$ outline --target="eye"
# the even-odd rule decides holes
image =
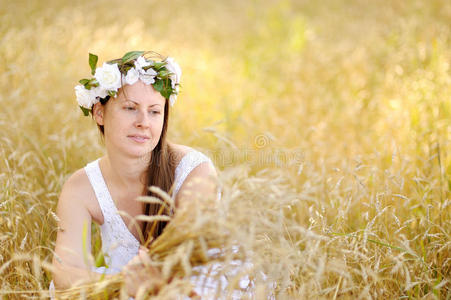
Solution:
[[[135,107],[131,106],[125,106],[124,109],[127,110],[135,110]]]
[[[152,111],[151,110],[151,114],[160,114],[160,111],[154,111],[156,110]]]

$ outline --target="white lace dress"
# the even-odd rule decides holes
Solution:
[[[118,273],[132,258],[138,254],[140,243],[128,229],[120,216],[106,185],[99,166],[99,159],[98,159],[87,164],[84,168],[98,200],[104,219],[104,223],[100,226],[102,243],[102,248],[105,258],[105,262],[108,267],[93,267],[91,271],[104,274],[111,274]],[[185,154],[177,166],[175,172],[174,190],[173,197],[174,199],[184,181],[190,172],[201,163],[208,162],[214,166],[211,160],[204,154],[196,150],[192,150]],[[195,291],[205,299],[203,295],[212,294],[215,292],[217,284],[214,282],[206,281],[204,274],[199,276],[192,276],[191,280],[195,286]],[[49,289],[53,300],[54,286],[53,281],[51,281]],[[200,274],[204,273],[201,267],[196,269]],[[218,199],[222,193],[218,190]],[[224,286],[224,282],[220,285]]]

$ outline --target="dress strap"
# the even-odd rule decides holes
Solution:
[[[189,173],[200,164],[204,162],[209,162],[214,166],[210,158],[200,152],[196,150],[192,150],[184,155],[181,160],[177,166],[175,171],[174,188],[173,199],[175,197]]]
[[[104,223],[109,219],[116,214],[116,209],[110,195],[109,191],[107,187],[100,169],[99,162],[100,158],[87,164],[84,169],[88,177],[92,187],[94,191],[100,207],[104,218]]]

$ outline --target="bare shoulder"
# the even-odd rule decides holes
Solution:
[[[84,169],[82,168],[72,173],[63,185],[58,202],[57,213],[60,214],[64,213],[63,210],[70,210],[76,208],[77,211],[85,211],[92,215],[93,205],[95,198],[95,194],[92,188],[86,173]]]
[[[61,194],[69,196],[74,194],[78,195],[81,200],[86,196],[91,195],[91,189],[89,180],[84,169],[82,168],[73,173],[69,177],[64,184],[62,188]]]

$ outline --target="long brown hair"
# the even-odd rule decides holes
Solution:
[[[169,106],[168,99],[165,99],[164,114],[164,120],[159,142],[151,152],[151,156],[146,173],[146,185],[142,195],[154,196],[164,201],[161,197],[149,190],[148,187],[153,186],[157,186],[168,194],[172,193],[171,188],[173,184],[174,180],[175,165],[172,159],[174,151],[167,142],[166,137],[169,115]],[[156,224],[146,222],[144,223],[142,232],[145,242],[150,238],[155,239],[160,235],[167,224],[167,221],[156,221]],[[159,212],[163,215],[169,215],[169,210],[166,205],[163,209],[159,203],[152,204],[146,203],[144,207],[144,213],[149,216],[157,215]],[[106,105],[110,97],[108,96],[100,100],[101,105]],[[97,124],[100,132],[104,137],[104,126]]]

